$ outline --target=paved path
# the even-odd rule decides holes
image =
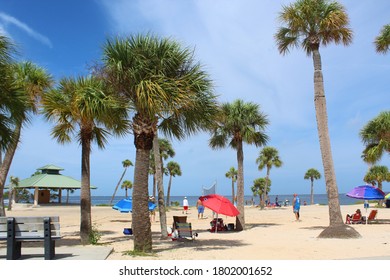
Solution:
[[[95,246],[91,245],[85,246],[77,245],[75,246],[60,246],[56,247],[56,251],[55,260],[105,260],[109,255],[113,249],[112,247],[102,246]],[[22,260],[44,260],[44,250],[43,246],[39,247],[22,248]],[[6,260],[6,248],[0,248],[0,260]]]

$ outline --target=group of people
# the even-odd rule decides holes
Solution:
[[[196,206],[198,213],[198,219],[203,219],[204,210],[204,206],[202,200],[201,202],[200,197],[197,201]],[[182,213],[188,214],[189,207],[189,203],[187,197],[184,197],[183,202],[183,209]]]
[[[299,196],[298,196],[295,192],[293,196],[294,196],[292,204],[293,212],[295,216],[296,220],[296,221],[300,221],[300,205],[301,205]],[[199,199],[198,198],[196,205],[196,207],[198,211],[198,219],[202,219],[203,218],[204,210],[204,206],[201,200]],[[189,204],[187,197],[184,197],[183,202],[183,209],[182,213],[188,214]],[[278,203],[277,199],[276,202],[277,203]]]

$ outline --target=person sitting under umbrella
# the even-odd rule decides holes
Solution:
[[[355,213],[352,215],[347,214],[346,219],[346,224],[349,224],[358,222],[362,222],[362,217],[360,209],[357,209]]]

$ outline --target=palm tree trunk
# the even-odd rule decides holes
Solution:
[[[125,167],[123,172],[117,184],[111,199],[110,202],[110,204],[111,206],[114,199],[118,188],[121,182],[122,181],[125,174],[127,170],[127,167]]]
[[[148,202],[148,184],[149,156],[151,147],[148,149],[144,149],[136,148],[136,160],[134,170],[134,184],[132,198],[133,196],[133,205],[132,226],[134,237],[134,251],[141,252],[150,252],[152,249],[152,244],[151,225],[149,217]]]
[[[4,159],[1,165],[0,170],[0,216],[5,216],[4,195],[4,188],[6,179],[11,165],[13,160],[14,155],[18,145],[21,133],[22,126],[21,123],[18,123],[15,128],[13,135],[14,141],[10,143],[4,157]]]
[[[232,204],[234,204],[235,195],[234,184],[234,175],[231,176],[233,176],[232,179]]]
[[[311,178],[311,205],[315,204],[314,203],[314,178]]]
[[[329,218],[329,227],[320,233],[319,237],[324,238],[332,238],[334,237],[343,238],[359,237],[360,235],[357,231],[350,227],[347,227],[343,222],[339,201],[338,190],[331,149],[330,137],[329,136],[327,111],[325,94],[323,80],[321,61],[321,57],[317,46],[313,51],[314,77],[314,99],[316,115],[318,133],[324,171],[327,195],[328,196]]]
[[[82,143],[82,151],[81,174],[81,184],[80,207],[81,220],[80,225],[80,232],[81,244],[84,245],[90,244],[90,235],[92,231],[91,210],[91,205],[90,182],[90,162],[91,140],[91,136],[89,132],[85,132],[81,131]]]
[[[343,224],[339,202],[338,194],[338,190],[331,149],[330,139],[329,135],[326,102],[324,88],[320,53],[317,49],[313,51],[314,73],[314,86],[315,96],[314,100],[316,112],[317,125],[321,152],[326,184],[326,188],[328,197],[330,221],[330,225]]]
[[[153,149],[155,161],[156,173],[156,178],[158,194],[159,217],[160,218],[161,238],[166,239],[164,238],[168,238],[167,225],[166,214],[163,183],[162,164],[160,153],[160,149],[158,141],[158,135],[156,131],[153,141]]]
[[[238,141],[237,146],[237,161],[238,165],[237,184],[237,208],[240,213],[236,218],[236,230],[241,231],[245,229],[245,224],[244,203],[244,180],[243,163],[244,159],[243,150],[243,146],[241,141]]]
[[[167,193],[167,204],[169,207],[170,203],[170,195],[171,187],[172,177],[174,176],[170,175],[168,186]]]

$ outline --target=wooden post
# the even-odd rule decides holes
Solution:
[[[39,188],[37,187],[35,187],[34,196],[34,206],[38,206],[39,192]]]

